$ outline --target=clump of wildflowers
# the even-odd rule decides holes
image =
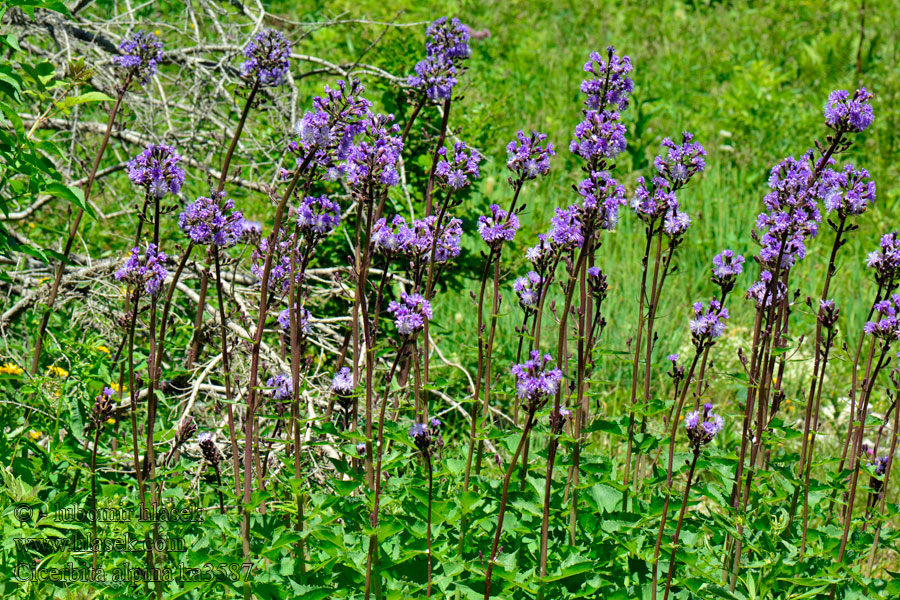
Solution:
[[[276,244],[275,253],[272,260],[269,285],[271,289],[281,288],[283,292],[289,289],[291,281],[291,274],[294,270],[294,280],[299,284],[302,280],[302,275],[299,268],[292,270],[291,253],[294,253],[295,266],[303,265],[303,257],[294,237],[293,233],[284,236],[286,230],[282,230],[282,239]],[[261,239],[258,246],[252,253],[252,260],[251,271],[261,282],[263,274],[265,260],[270,246],[268,237]]]
[[[567,249],[580,248],[584,242],[583,224],[581,220],[581,212],[576,204],[565,208],[556,208],[555,215],[551,220],[551,227],[547,235],[553,246]]]
[[[440,158],[435,171],[437,183],[455,191],[466,187],[481,175],[478,166],[482,158],[478,152],[470,148],[463,142],[455,142],[453,150],[453,155],[449,156],[446,148],[442,147],[437,151]]]
[[[590,59],[584,66],[584,71],[596,76],[585,80],[581,83],[581,92],[587,96],[585,104],[589,110],[600,110],[605,109],[607,105],[615,106],[620,110],[627,108],[634,87],[633,82],[628,76],[632,71],[632,65],[629,56],[618,57],[615,53],[614,46],[608,46],[606,60],[597,52],[591,52]]]
[[[470,54],[468,29],[455,18],[440,17],[427,28],[426,57],[414,66],[415,74],[408,77],[407,83],[410,87],[421,90],[430,100],[446,100],[452,97],[452,91],[458,80],[459,69],[462,63]]]
[[[548,368],[553,359],[550,354],[541,355],[539,351],[533,350],[530,354],[530,359],[523,363],[514,365],[511,370],[516,379],[517,396],[531,409],[537,409],[557,392],[562,376],[561,370]]]
[[[186,208],[179,216],[179,226],[190,238],[193,243],[203,245],[211,244],[221,248],[228,248],[234,246],[242,237],[244,233],[244,219],[241,211],[234,210],[234,202],[231,198],[223,201],[226,192],[219,192],[211,191],[211,197],[200,197]]]
[[[340,205],[323,195],[319,197],[308,197],[303,200],[297,210],[297,221],[300,231],[305,235],[313,239],[317,239],[329,235],[340,223]]]
[[[510,141],[507,147],[507,168],[516,175],[511,181],[522,181],[535,179],[541,175],[545,175],[549,172],[550,164],[550,158],[556,154],[552,143],[545,143],[548,135],[532,131],[529,137],[521,130],[516,133],[517,140]]]
[[[527,311],[535,309],[540,299],[542,278],[539,274],[534,271],[530,271],[527,275],[516,279],[513,286],[519,300],[520,305]]]
[[[452,91],[458,81],[457,76],[457,70],[452,61],[443,55],[432,55],[425,58],[414,66],[415,74],[408,77],[407,84],[412,87],[423,91],[428,99],[437,101],[449,99],[452,95]]]
[[[526,258],[534,267],[537,271],[542,272],[549,264],[552,259],[554,249],[548,238],[547,234],[538,234],[538,243],[534,246],[527,249],[525,253]]]
[[[684,423],[692,447],[697,451],[703,446],[709,444],[723,428],[724,424],[723,418],[719,415],[712,412],[713,407],[711,403],[706,403],[703,407],[702,412],[698,411],[693,411],[685,417]]]
[[[505,241],[512,241],[515,237],[516,233],[520,226],[518,218],[515,213],[510,214],[495,204],[490,204],[491,216],[480,216],[478,219],[478,231],[484,241],[491,246],[495,246],[500,244]]]
[[[133,80],[145,86],[156,72],[158,64],[163,58],[162,44],[153,33],[140,31],[136,31],[123,40],[119,46],[120,56],[114,57],[114,64],[121,69],[125,81]]]
[[[262,86],[277,86],[282,84],[289,69],[290,61],[291,46],[282,33],[276,30],[267,28],[256,33],[244,49],[243,53],[247,60],[241,66],[241,76],[257,81]]]
[[[708,309],[705,309],[702,302],[698,302],[693,305],[693,309],[695,317],[690,323],[692,338],[693,343],[698,347],[702,347],[710,344],[724,333],[725,328],[725,324],[729,317],[728,310],[716,299],[710,300]]]
[[[445,221],[440,230],[436,232],[437,216],[431,215],[422,219],[415,220],[411,225],[411,230],[414,236],[414,242],[407,247],[407,255],[414,261],[418,261],[425,257],[430,257],[433,245],[435,250],[435,263],[443,263],[458,256],[461,251],[462,223],[459,219],[452,217]]]
[[[834,90],[829,96],[824,108],[824,113],[826,124],[835,131],[844,132],[861,132],[870,126],[874,118],[872,106],[869,102],[873,96],[864,88],[859,88],[852,97],[846,90]]]
[[[161,198],[169,193],[178,194],[184,182],[185,174],[179,163],[182,158],[172,146],[149,144],[144,151],[129,161],[127,165],[129,178],[134,184],[145,188],[150,195],[157,198]]]
[[[395,324],[400,334],[404,336],[410,336],[424,328],[426,321],[432,319],[432,310],[430,302],[419,294],[410,294],[402,293],[399,301],[392,301],[388,307],[387,311],[395,317]]]
[[[439,17],[427,28],[426,33],[429,39],[426,43],[426,55],[443,55],[454,61],[460,61],[469,57],[471,53],[469,45],[470,35],[467,27],[460,22],[458,18]]]
[[[150,243],[143,254],[138,247],[134,247],[129,257],[121,268],[115,274],[116,280],[125,282],[134,290],[141,290],[150,296],[155,296],[160,290],[167,275],[165,264],[167,258],[166,254],[158,250],[157,245]]]
[[[771,306],[772,302],[779,303],[784,299],[787,292],[787,289],[783,281],[777,281],[773,289],[771,288],[773,275],[769,270],[763,270],[760,274],[760,279],[751,285],[746,294],[747,298],[753,300],[758,308]]]
[[[842,171],[830,173],[826,180],[829,190],[825,193],[824,204],[828,213],[837,212],[840,217],[844,218],[851,215],[859,215],[865,212],[869,204],[875,200],[876,188],[874,182],[869,179],[869,172],[864,169],[857,170],[851,165],[846,165]]]

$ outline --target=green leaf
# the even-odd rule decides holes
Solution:
[[[86,212],[92,216],[96,216],[93,210],[85,201],[83,191],[78,187],[71,185],[66,185],[54,182],[47,186],[45,190],[47,194],[63,199],[73,204]]]

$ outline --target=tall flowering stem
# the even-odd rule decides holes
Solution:
[[[511,459],[503,481],[498,516],[498,520],[485,575],[485,600],[490,600],[491,582],[494,564],[499,552],[503,523],[508,500],[509,485],[519,458],[534,426],[536,412],[546,404],[550,397],[556,394],[562,379],[562,371],[549,368],[552,358],[549,354],[541,355],[539,351],[533,350],[528,361],[514,366],[511,371],[516,378],[517,396],[524,406],[527,414],[521,436]]]

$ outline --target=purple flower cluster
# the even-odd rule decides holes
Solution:
[[[547,234],[538,234],[538,243],[534,246],[527,249],[525,253],[526,259],[531,262],[535,269],[541,272],[548,266],[554,253],[554,246],[549,242]]]
[[[495,204],[490,204],[491,216],[480,216],[478,219],[478,231],[484,241],[491,246],[496,246],[501,244],[505,241],[512,241],[515,237],[516,233],[520,226],[518,218],[515,213],[510,214]]]
[[[440,158],[435,171],[436,181],[452,190],[458,190],[467,186],[480,176],[479,165],[481,158],[480,154],[473,149],[469,149],[465,142],[455,142],[453,150],[453,157],[448,157],[447,149],[442,147],[437,151]]]
[[[362,138],[350,146],[347,157],[346,170],[347,180],[350,185],[365,191],[370,186],[393,186],[399,183],[398,163],[403,146],[403,142],[399,134],[399,126],[393,123],[393,115],[371,114],[362,123]]]
[[[886,474],[890,459],[890,456],[886,455],[881,457],[876,457],[873,462],[874,470],[875,475],[880,477]]]
[[[752,284],[748,290],[746,297],[754,301],[757,308],[767,307],[771,306],[772,302],[779,303],[784,299],[787,292],[787,289],[783,281],[776,281],[773,289],[772,284],[773,276],[769,270],[763,270],[760,274],[760,279]]]
[[[625,136],[626,128],[619,120],[620,116],[618,112],[612,111],[587,111],[584,120],[577,125],[574,132],[575,138],[570,143],[570,151],[592,164],[599,164],[602,159],[612,159],[624,150],[626,146]]]
[[[129,161],[127,165],[129,178],[134,184],[145,188],[150,195],[156,198],[161,198],[168,193],[178,194],[185,180],[185,173],[178,163],[183,159],[172,146],[151,144],[146,147],[144,151]]]
[[[312,333],[311,320],[312,316],[309,310],[301,306],[298,313],[295,304],[295,316],[299,319],[298,324],[298,331],[301,339],[307,337]],[[277,318],[278,325],[285,331],[290,332],[290,310],[286,308],[280,312]]]
[[[272,265],[270,273],[269,289],[276,289],[280,287],[282,291],[287,291],[290,286],[291,268],[291,252],[295,254],[294,261],[297,266],[302,265],[303,257],[292,232],[289,237],[282,231],[282,238],[276,245],[275,254],[272,258]],[[251,257],[253,262],[251,266],[251,271],[258,279],[262,279],[266,256],[269,251],[269,238],[263,238],[253,252]],[[299,285],[301,281],[301,275],[298,268],[294,279]]]
[[[354,387],[352,375],[348,367],[342,367],[334,376],[330,388],[333,393],[339,396],[347,396],[353,393]]]
[[[291,377],[288,375],[280,374],[268,379],[266,384],[269,389],[270,387],[269,393],[272,398],[279,401],[286,401],[291,400],[293,392],[293,386]]]
[[[693,141],[693,134],[683,131],[681,143],[677,144],[669,138],[665,138],[662,142],[663,147],[668,149],[667,154],[655,156],[654,165],[658,174],[670,183],[672,190],[676,190],[685,185],[693,175],[704,170],[706,152],[702,145]]]
[[[541,355],[539,351],[533,350],[530,354],[530,359],[523,363],[514,365],[511,370],[516,379],[517,396],[533,409],[539,408],[541,404],[557,392],[563,373],[558,369],[551,369],[547,367],[553,360],[550,354]]]
[[[705,310],[703,302],[696,302],[693,306],[695,318],[690,321],[690,328],[692,336],[692,340],[696,346],[701,347],[708,344],[722,335],[725,329],[725,324],[729,317],[729,313],[727,309],[721,305],[720,301],[716,299],[712,299],[709,303],[709,308]]]
[[[711,403],[706,403],[703,407],[702,413],[698,411],[694,411],[687,415],[684,422],[691,445],[695,450],[699,450],[699,448],[710,443],[722,429],[724,425],[724,421],[721,416],[712,412],[713,407]]]
[[[410,247],[415,246],[416,236],[403,217],[396,214],[389,225],[386,218],[382,218],[376,221],[372,229],[371,236],[374,252],[391,257],[407,253]]]
[[[241,66],[241,75],[259,82],[260,86],[277,86],[282,84],[289,69],[290,63],[291,46],[282,33],[276,30],[267,28],[260,31],[254,35],[242,52],[247,59]]]
[[[407,83],[411,87],[423,91],[429,99],[437,101],[451,98],[453,88],[458,83],[459,66],[470,54],[468,29],[455,18],[440,17],[427,28],[426,57],[414,66],[415,74],[408,77]]]
[[[389,225],[386,218],[381,218],[374,224],[372,232],[372,244],[375,252],[389,257],[404,256],[415,262],[419,262],[424,258],[430,258],[437,220],[435,215],[415,220],[408,225],[402,216],[396,214]],[[458,256],[461,250],[462,227],[459,219],[451,218],[445,220],[439,233],[435,249],[435,262],[442,263]]]
[[[581,92],[587,96],[585,103],[589,110],[603,110],[609,105],[614,106],[621,110],[627,108],[634,87],[633,82],[628,76],[633,69],[629,56],[618,57],[615,53],[614,47],[610,46],[607,50],[606,60],[597,52],[591,52],[589,61],[584,65],[584,71],[592,74],[596,78],[584,80],[581,84]]]
[[[234,202],[231,198],[223,201],[226,193],[213,191],[210,197],[200,197],[186,208],[179,216],[179,226],[190,238],[193,243],[203,245],[212,244],[220,248],[228,248],[234,246],[241,238],[244,232],[244,220],[241,211],[234,210]]]
[[[313,98],[313,109],[304,114],[294,127],[294,131],[298,138],[298,142],[292,142],[291,149],[299,153],[302,147],[304,157],[298,159],[298,165],[310,151],[315,150],[315,163],[327,169],[330,179],[335,179],[341,174],[336,166],[336,162],[345,160],[356,135],[364,130],[363,120],[369,116],[372,104],[362,96],[364,89],[361,83],[355,79],[351,79],[349,84],[340,79],[337,83],[337,90],[325,85],[325,96]]]
[[[900,233],[895,231],[884,235],[881,237],[879,250],[872,251],[867,258],[867,266],[875,271],[875,281],[880,286],[889,288],[895,284],[900,274]]]
[[[547,235],[553,246],[557,248],[567,249],[580,248],[584,242],[584,236],[582,218],[582,212],[579,206],[572,205],[566,208],[555,208],[555,215],[551,220],[551,227]]]
[[[595,171],[590,173],[590,177],[580,182],[577,189],[582,198],[582,221],[590,222],[602,229],[609,230],[614,229],[618,221],[618,211],[620,206],[626,205],[625,188],[614,179],[605,171]]]
[[[395,316],[395,324],[400,334],[404,336],[409,336],[423,329],[426,321],[432,319],[432,310],[430,302],[419,294],[411,294],[401,293],[400,301],[392,301],[389,305],[387,311]]]
[[[875,183],[869,179],[869,172],[864,169],[857,170],[851,165],[846,165],[842,171],[828,173],[824,183],[828,188],[825,194],[824,203],[826,209],[829,213],[836,212],[843,218],[852,215],[859,215],[865,212],[869,203],[874,202],[876,193]]]
[[[900,339],[900,307],[900,294],[893,294],[889,299],[885,299],[875,303],[873,308],[878,314],[880,318],[876,321],[870,321],[865,324],[864,329],[865,333],[884,340],[890,342]]]
[[[535,309],[540,299],[542,279],[539,274],[534,271],[530,271],[527,275],[517,278],[514,283],[513,287],[516,294],[523,309],[527,311]]]
[[[599,267],[590,267],[587,271],[587,282],[590,294],[599,302],[602,302],[606,298],[609,288],[607,276],[603,273]]]
[[[668,181],[661,177],[657,176],[652,177],[649,185],[644,177],[640,176],[637,180],[637,186],[630,204],[637,217],[646,223],[651,223],[661,216],[678,210],[678,201],[676,195],[671,189]]]
[[[340,223],[340,205],[323,195],[319,197],[308,197],[303,200],[297,210],[297,221],[300,232],[312,239],[316,239],[329,235]]]
[[[162,44],[158,39],[155,34],[141,31],[136,31],[122,41],[119,47],[121,55],[114,57],[113,61],[123,72],[123,79],[136,81],[145,86],[156,72],[158,64],[163,58]]]
[[[762,247],[759,256],[762,263],[773,270],[778,264],[778,258],[781,257],[781,268],[789,269],[806,255],[806,239],[817,234],[821,217],[817,202],[826,195],[827,189],[821,180],[813,180],[812,151],[802,155],[800,161],[790,156],[772,168],[768,184],[772,191],[765,196],[763,202],[768,212],[761,213],[757,219],[757,229],[763,233],[759,240]]]
[[[552,143],[544,144],[548,135],[532,131],[529,137],[521,130],[516,133],[517,140],[510,141],[507,147],[507,168],[515,174],[515,179],[521,181],[536,179],[539,175],[546,175],[550,167],[550,158],[556,154]]]
[[[165,265],[167,258],[166,254],[158,250],[157,245],[150,243],[143,255],[138,247],[134,247],[125,263],[114,275],[116,280],[124,282],[136,291],[141,289],[150,296],[155,296],[160,290],[168,273]]]
[[[861,132],[870,126],[874,118],[872,107],[869,102],[873,96],[864,88],[859,88],[851,98],[849,93],[844,90],[835,90],[829,96],[824,108],[824,113],[826,124],[835,131],[844,132]]]
[[[732,289],[736,278],[743,272],[743,264],[746,260],[742,255],[736,254],[731,249],[725,249],[713,257],[712,281],[717,285],[729,291]]]
[[[409,429],[409,435],[416,447],[422,452],[426,454],[430,454],[433,445],[439,447],[443,445],[443,441],[440,429],[442,424],[440,420],[436,418],[432,418],[428,424],[422,423],[414,423]]]

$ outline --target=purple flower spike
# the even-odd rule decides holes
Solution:
[[[684,421],[685,426],[692,447],[697,451],[703,446],[709,444],[723,428],[724,424],[723,418],[719,415],[712,412],[713,406],[709,403],[704,405],[702,412],[698,411],[694,411],[687,415]]]
[[[712,282],[729,292],[733,287],[736,279],[742,272],[745,259],[742,255],[736,254],[731,249],[726,249],[713,257]]]
[[[376,186],[393,186],[398,184],[400,179],[397,167],[403,145],[399,132],[399,126],[393,123],[393,115],[379,115],[370,115],[363,123],[363,134],[361,139],[349,147],[346,168],[347,182],[354,188],[365,190],[370,184]]]
[[[867,266],[875,272],[875,277],[876,283],[880,286],[891,285],[900,275],[900,234],[893,232],[882,236],[879,250],[873,251],[867,256]]]
[[[442,55],[453,61],[461,61],[469,57],[471,53],[468,43],[470,38],[469,29],[456,18],[441,17],[437,19],[427,28],[426,33],[429,39],[426,43],[426,52],[428,56]]]
[[[317,197],[306,197],[297,209],[297,220],[300,231],[305,235],[316,240],[328,235],[340,224],[340,208],[338,204],[324,196]]]
[[[289,144],[289,148],[301,155],[297,159],[299,165],[311,151],[315,151],[314,162],[325,170],[327,180],[339,179],[343,172],[343,165],[337,165],[341,161],[346,160],[355,136],[363,132],[365,128],[364,120],[370,117],[371,102],[362,97],[364,89],[361,83],[355,79],[351,79],[349,83],[339,79],[336,90],[326,85],[324,98],[320,96],[313,99],[313,109],[307,112],[295,125],[294,132],[298,140]]]
[[[630,204],[636,215],[644,222],[651,222],[671,211],[677,210],[678,204],[676,195],[671,189],[670,183],[664,178],[658,176],[652,177],[649,187],[645,178],[642,176],[637,178],[637,186]]]
[[[709,304],[709,308],[705,310],[702,302],[698,302],[693,305],[695,317],[690,323],[692,338],[693,343],[698,347],[709,345],[724,333],[725,323],[729,317],[728,310],[722,306],[718,300],[712,299]]]
[[[558,369],[551,369],[547,367],[553,360],[550,354],[541,355],[539,351],[533,350],[530,354],[530,359],[523,363],[514,365],[511,370],[516,379],[517,396],[528,405],[530,409],[537,409],[552,396],[556,394],[562,377],[562,372]]]
[[[535,309],[540,298],[542,280],[539,274],[534,271],[530,271],[527,275],[516,279],[514,283],[514,290],[518,296],[520,305],[527,311]]]
[[[602,159],[612,159],[624,150],[626,146],[625,136],[626,128],[619,120],[620,116],[618,112],[608,112],[588,111],[583,121],[578,124],[575,129],[575,139],[570,142],[570,151],[591,163],[600,161]]]
[[[147,146],[145,150],[129,161],[127,165],[129,178],[134,184],[145,188],[150,195],[157,198],[161,198],[167,194],[178,194],[184,182],[185,174],[179,163],[182,158],[172,146],[151,144]]]
[[[136,81],[142,85],[146,85],[156,72],[158,64],[163,58],[162,44],[153,33],[136,31],[122,41],[119,47],[121,55],[114,57],[113,62],[122,72],[123,79]]]
[[[877,302],[873,307],[875,311],[881,318],[876,321],[870,321],[865,324],[864,329],[865,333],[884,340],[889,343],[900,339],[900,319],[897,318],[900,313],[900,294],[893,294],[890,298]]]
[[[439,149],[438,153],[441,158],[437,165],[435,172],[437,183],[455,191],[466,187],[481,175],[478,166],[482,158],[479,153],[462,142],[455,142],[453,150],[453,155],[449,156],[446,148]]]
[[[426,320],[432,319],[432,311],[431,304],[419,294],[410,294],[402,293],[399,301],[392,301],[389,305],[387,311],[395,317],[395,324],[400,334],[404,336],[410,336],[424,328]]]
[[[538,243],[534,246],[525,251],[526,259],[530,261],[536,270],[542,271],[548,266],[553,254],[554,250],[546,234],[538,234]]]
[[[282,33],[273,29],[264,29],[256,33],[244,49],[243,53],[247,60],[241,65],[241,73],[243,77],[258,81],[261,86],[278,86],[282,84],[289,69],[290,63],[291,46]]]
[[[667,137],[662,142],[662,146],[668,149],[667,154],[657,156],[654,161],[654,165],[659,175],[671,183],[673,191],[687,184],[693,175],[704,170],[706,152],[702,145],[693,141],[693,134],[683,131],[681,143],[677,144]]]
[[[371,236],[375,252],[390,257],[397,256],[405,253],[416,243],[416,236],[412,229],[407,225],[405,219],[399,215],[395,215],[388,226],[386,218],[381,218],[374,224]]]
[[[289,375],[281,374],[268,379],[266,385],[269,389],[269,395],[274,399],[280,401],[286,401],[291,400],[293,392],[293,386],[291,377]]]
[[[290,285],[292,269],[292,260],[291,255],[293,251],[295,267],[303,264],[303,257],[293,233],[288,236],[284,230],[280,234],[281,238],[274,250],[275,254],[272,260],[272,266],[269,283],[270,289],[281,289],[284,293],[289,289]],[[263,273],[266,256],[269,251],[269,238],[265,237],[260,240],[258,247],[254,249],[251,257],[253,262],[251,266],[251,273],[261,280]],[[294,276],[296,283],[300,284],[302,280],[300,271],[298,267]]]
[[[772,273],[767,270],[763,270],[760,275],[760,279],[750,286],[746,294],[747,298],[753,300],[759,309],[764,305],[768,308],[773,302],[778,303],[784,299],[786,292],[785,284],[781,281],[777,281],[775,287],[771,290],[772,280]]]
[[[826,209],[829,213],[836,212],[843,218],[852,215],[859,215],[865,212],[869,203],[874,202],[876,191],[875,183],[869,179],[869,172],[864,169],[857,170],[851,165],[846,165],[842,172],[829,172],[825,178],[825,185],[829,188],[825,193],[824,204]]]
[[[491,216],[480,216],[478,219],[478,231],[484,241],[491,246],[498,246],[504,241],[512,241],[515,237],[516,233],[520,226],[516,213],[510,214],[495,204],[490,204]]]
[[[348,367],[342,367],[339,372],[334,375],[330,388],[333,393],[340,396],[346,396],[352,394],[354,390],[352,375]]]
[[[460,220],[452,217],[445,220],[439,232],[435,232],[437,217],[433,215],[414,221],[411,226],[411,230],[414,237],[414,242],[408,246],[406,254],[413,261],[430,260],[433,244],[434,246],[436,263],[443,263],[457,257],[461,251],[462,224]],[[437,234],[437,242],[434,241]]]
[[[451,98],[453,89],[458,81],[456,67],[451,60],[444,55],[439,54],[426,57],[414,66],[415,74],[408,77],[407,82],[409,86],[420,90],[430,99],[436,101],[445,100]]]
[[[299,319],[298,325],[298,329],[301,339],[307,337],[312,333],[311,320],[312,316],[309,310],[304,307],[300,307],[298,315]],[[285,309],[278,314],[277,321],[284,331],[289,332],[290,330],[290,316],[289,309]]]
[[[214,192],[210,193],[214,198],[200,197],[186,208],[179,216],[179,226],[190,238],[193,243],[200,245],[214,245],[220,248],[228,248],[234,246],[242,238],[244,231],[244,220],[241,212],[234,210],[234,201],[230,199],[225,200],[225,191],[218,193]]]
[[[510,141],[507,147],[507,168],[515,174],[515,179],[519,181],[531,180],[548,173],[550,166],[550,158],[556,154],[552,143],[543,144],[547,138],[546,134],[531,132],[529,137],[521,130],[516,134],[517,140]]]
[[[826,124],[835,131],[846,132],[861,132],[870,126],[874,118],[872,107],[869,102],[873,96],[864,88],[859,88],[851,98],[848,92],[844,90],[835,90],[829,96],[824,109],[824,113]]]
[[[578,206],[573,205],[564,209],[560,208],[556,208],[555,215],[551,220],[551,228],[547,235],[553,246],[567,249],[580,248],[584,242],[584,235],[582,231],[581,211]]]
[[[165,265],[167,258],[166,254],[158,250],[156,244],[150,243],[143,255],[138,247],[134,247],[129,257],[121,268],[115,274],[116,280],[123,281],[134,290],[143,290],[148,296],[155,296],[161,289],[167,275]]]
[[[582,181],[577,188],[583,199],[582,206],[582,220],[594,222],[599,228],[607,230],[614,229],[618,221],[618,209],[626,204],[625,195],[625,188],[614,179],[605,171],[593,171],[589,178]]]
[[[617,107],[621,111],[628,106],[629,98],[633,91],[633,82],[628,76],[633,69],[629,56],[618,57],[615,53],[614,49],[611,45],[607,50],[606,60],[599,52],[592,52],[589,60],[584,66],[584,71],[593,74],[595,79],[586,79],[581,84],[581,90],[587,97],[585,104],[589,110],[603,110],[609,105]]]

